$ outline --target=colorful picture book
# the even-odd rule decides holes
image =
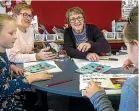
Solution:
[[[37,64],[29,66],[24,68],[24,71],[27,72],[34,73],[48,70],[54,68],[56,68],[56,66],[49,64],[46,62],[38,62]]]
[[[126,80],[128,78],[110,78],[110,82],[113,84],[113,88],[117,89],[121,89],[121,88],[123,84]]]
[[[81,74],[80,77],[80,83],[79,90],[83,90],[87,87],[89,82],[92,81],[94,81],[100,86],[107,89],[109,88],[110,89],[121,89],[121,88],[123,84],[127,79],[127,78],[131,78],[137,76],[136,74],[132,75],[134,74]]]
[[[102,73],[110,69],[111,67],[112,66],[108,66],[95,63],[90,63],[76,70],[76,72],[83,73],[94,73],[95,72]]]

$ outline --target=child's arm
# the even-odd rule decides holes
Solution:
[[[23,69],[21,69],[15,65],[13,64],[11,64],[11,70],[17,74],[18,75],[23,75],[24,73]]]
[[[21,76],[19,78],[12,80],[10,78],[10,66],[8,69],[7,66],[6,62],[0,61],[0,95],[2,99],[3,97],[3,100],[7,98],[9,96],[14,94],[14,92],[16,92],[18,90],[23,90],[27,88],[29,88],[29,86],[27,82],[25,82],[25,78]]]
[[[88,87],[87,87],[85,92],[84,95],[85,95],[89,98],[90,98],[91,103],[93,104],[95,109],[98,111],[114,111],[114,108],[113,110],[112,105],[109,99],[108,98],[108,97],[105,92],[104,89],[98,86],[97,83],[96,83],[92,81],[92,82],[89,83]]]
[[[9,63],[3,60],[5,59],[1,58],[0,59],[0,100],[2,97],[2,100],[5,100],[8,96],[12,95],[17,91],[24,90],[28,88],[30,88],[29,84],[35,81],[46,80],[50,79],[54,76],[53,75],[46,73],[48,72],[43,72],[33,75],[26,76],[26,78],[22,76],[18,77],[15,79],[11,80],[10,77],[10,68],[8,64]]]

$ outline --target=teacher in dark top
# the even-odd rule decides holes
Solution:
[[[103,54],[101,53],[106,53],[110,52],[111,49],[109,44],[101,32],[97,27],[97,26],[90,24],[86,24],[85,21],[85,14],[81,8],[77,7],[75,7],[68,9],[68,11],[66,13],[66,17],[67,21],[70,25],[71,27],[65,29],[64,36],[64,47],[68,55],[74,58],[84,59],[88,59],[90,61],[99,61],[99,55]]]

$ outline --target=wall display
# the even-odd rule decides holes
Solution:
[[[122,0],[122,10],[121,8],[122,12],[122,19],[127,19],[129,14],[133,7],[134,7],[138,5],[138,0]]]
[[[125,24],[127,23],[125,22],[115,22],[115,32],[122,32]]]

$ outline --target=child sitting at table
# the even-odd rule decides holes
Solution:
[[[123,38],[126,46],[127,46],[128,54],[128,58],[126,61],[126,65],[125,63],[124,67],[128,67],[134,64],[137,69],[138,67],[138,55],[139,49],[138,32],[138,8],[136,5],[135,9],[134,7],[130,13],[128,22],[125,26],[123,32]],[[119,111],[138,111],[138,76],[129,79],[123,84],[121,92],[121,97]],[[114,111],[110,102],[103,88],[99,87],[96,83],[92,81],[92,83],[91,81],[86,89],[85,94],[89,99],[90,97],[91,102],[94,106],[97,111]]]
[[[14,43],[16,39],[15,37],[16,29],[17,28],[16,25],[15,19],[10,16],[9,16],[5,14],[0,14],[0,111],[24,111],[23,106],[20,100],[20,97],[15,94],[21,90],[26,90],[24,89],[29,88],[29,84],[35,81],[45,80],[50,79],[54,76],[46,72],[30,75],[25,77],[21,76],[16,79],[11,80],[10,73],[10,61],[9,63],[5,50],[6,52],[6,49],[12,48]],[[11,68],[15,71],[19,71],[19,70],[16,66],[12,65]]]

